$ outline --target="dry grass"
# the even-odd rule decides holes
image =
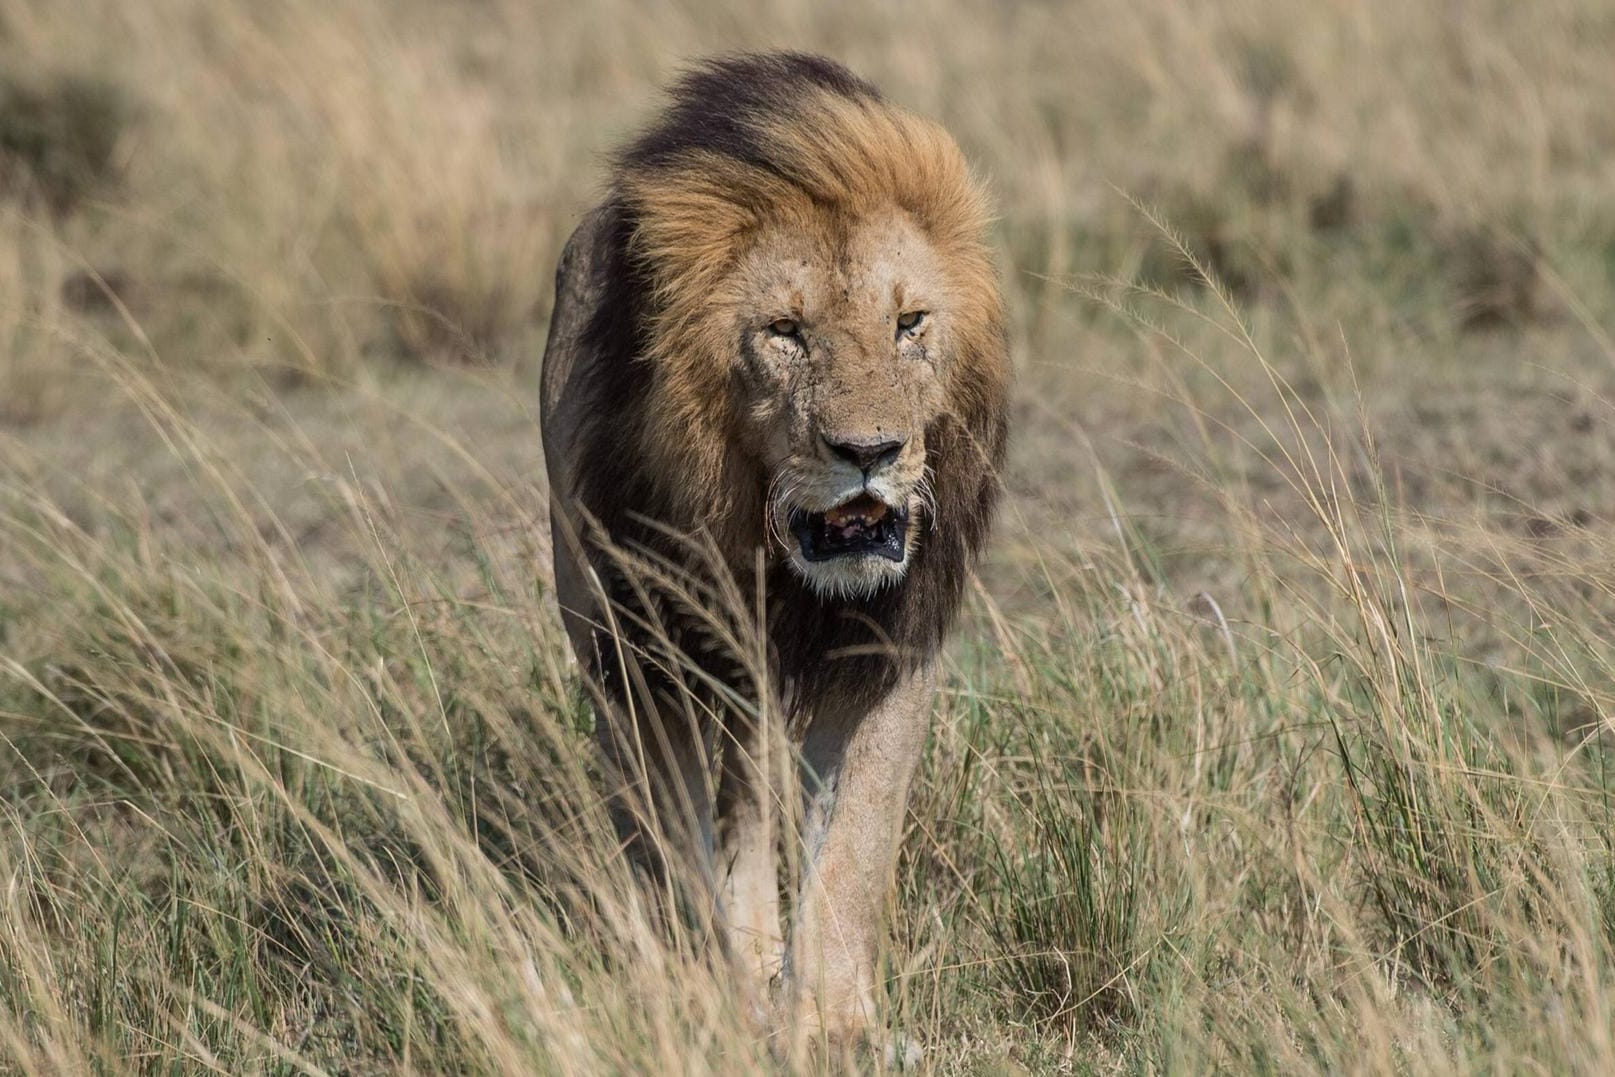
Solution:
[[[1456,8],[1376,1],[1325,16],[1304,3],[898,6],[715,3],[675,12],[619,4],[0,2],[0,1070],[23,1072],[748,1072],[770,1064],[684,922],[653,929],[603,819],[583,708],[545,591],[544,502],[532,392],[557,247],[595,190],[598,156],[654,106],[654,90],[685,56],[778,44],[832,52],[954,130],[997,187],[1019,369],[1018,436],[1001,539],[955,646],[900,871],[887,1003],[938,1072],[1615,1072],[1615,869],[1609,765],[1615,602],[1615,302],[1615,19],[1595,0]]]

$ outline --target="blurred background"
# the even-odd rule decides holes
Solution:
[[[1610,1070],[1615,869],[1604,775],[1615,603],[1615,6],[1600,0],[803,3],[352,0],[0,0],[0,794],[4,801],[0,1040],[22,1071],[153,1069],[582,1072],[758,1063],[720,985],[626,924],[632,901],[592,807],[583,710],[545,597],[548,556],[535,390],[559,247],[602,189],[604,157],[657,109],[659,88],[694,57],[780,46],[826,53],[951,130],[996,194],[995,242],[1013,314],[1016,433],[1001,530],[957,644],[900,881],[890,1002],[947,1071],[1149,1071]],[[635,995],[613,971],[650,960],[674,989]]]

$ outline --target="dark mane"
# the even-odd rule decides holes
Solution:
[[[710,152],[765,169],[774,168],[774,158],[763,134],[769,119],[791,114],[808,91],[823,90],[848,99],[882,100],[877,89],[842,66],[823,57],[795,52],[725,56],[708,60],[686,72],[669,90],[670,103],[655,122],[616,157],[618,171],[650,169],[665,165],[693,150]]]

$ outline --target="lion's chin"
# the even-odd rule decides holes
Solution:
[[[908,563],[906,555],[902,561],[893,561],[877,555],[843,555],[830,560],[809,561],[799,547],[791,551],[789,562],[796,575],[820,598],[841,600],[865,597],[897,584],[905,575]]]

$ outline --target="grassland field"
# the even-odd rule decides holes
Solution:
[[[1016,371],[1015,437],[999,534],[953,643],[892,902],[884,1007],[925,1048],[928,1073],[1615,1073],[1615,20],[1605,0],[1308,3],[1296,0],[897,3],[332,0],[0,0],[0,1073],[733,1073],[842,1066],[824,1055],[780,1063],[754,1035],[693,931],[652,929],[604,813],[577,679],[552,604],[535,386],[559,245],[601,189],[603,156],[657,108],[657,89],[690,58],[745,47],[797,47],[835,56],[951,129],[993,188]]]

